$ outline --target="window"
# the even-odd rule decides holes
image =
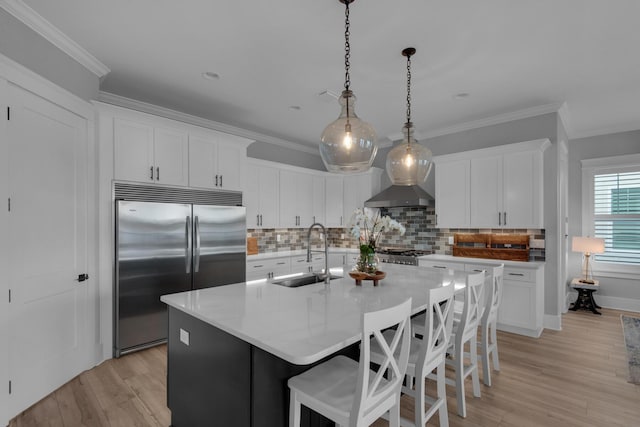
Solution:
[[[594,270],[623,273],[640,273],[640,154],[583,161],[583,234],[605,239],[605,253],[594,255]]]

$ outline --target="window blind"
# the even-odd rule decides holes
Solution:
[[[595,255],[596,261],[627,264],[632,265],[640,265],[640,170],[631,172],[599,174],[594,174],[594,236],[605,239],[605,253]]]

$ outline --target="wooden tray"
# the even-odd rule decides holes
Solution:
[[[356,282],[357,287],[358,286],[362,285],[362,280],[372,280],[374,285],[377,286],[379,281],[386,277],[386,273],[382,271],[377,271],[373,274],[357,271],[350,271],[349,274]]]
[[[529,235],[474,233],[454,233],[454,239],[453,256],[471,257],[519,261],[529,261]],[[465,242],[474,246],[465,246]]]

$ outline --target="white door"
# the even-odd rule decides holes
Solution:
[[[216,184],[214,168],[214,162],[216,158],[217,146],[215,141],[191,135],[189,135],[189,186],[194,187],[211,188],[215,188]]]
[[[114,121],[115,175],[116,179],[128,180],[142,182],[151,182],[155,181],[155,175],[153,153],[153,128],[150,126],[126,120],[116,118]]]
[[[502,156],[479,158],[471,159],[470,170],[470,225],[474,227],[483,228],[496,228],[502,225],[501,213],[503,203],[502,199],[503,193],[502,160]]]
[[[246,147],[242,145],[222,142],[218,144],[217,159],[216,158],[217,172],[219,176],[219,187],[226,190],[242,191],[244,185],[243,178],[245,171]]]
[[[11,293],[9,308],[9,373],[12,386],[9,402],[9,413],[13,416],[39,400],[90,366],[90,344],[87,317],[87,282],[78,282],[78,276],[87,272],[87,122],[64,109],[17,87],[10,85],[9,90],[11,117],[8,123],[10,212],[9,217],[9,286]]]
[[[156,128],[154,131],[154,147],[155,173],[155,182],[163,184],[187,186],[188,182],[188,141],[187,134],[178,130]]]
[[[342,227],[344,222],[343,219],[343,194],[344,196],[343,180],[344,180],[342,176],[327,176],[325,179],[325,201],[326,199],[325,208],[325,226],[330,227]]]
[[[470,182],[470,160],[457,161],[441,163],[436,163],[435,171],[436,201],[436,228],[451,228],[468,227],[470,223],[470,204],[469,206],[470,194],[469,190]]]
[[[512,153],[504,156],[504,200],[503,209],[504,213],[502,225],[508,228],[535,228],[538,220],[535,213],[538,207],[534,206],[534,194],[536,194],[534,186],[535,181],[534,156],[533,152],[525,152],[523,153]]]
[[[299,213],[298,206],[298,195],[297,191],[298,185],[298,180],[301,178],[302,174],[285,170],[281,170],[279,173],[279,226],[283,228],[294,228],[298,226],[298,217]]]

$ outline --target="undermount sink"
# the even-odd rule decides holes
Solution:
[[[289,287],[297,287],[312,284],[323,282],[325,278],[325,274],[305,274],[305,275],[293,277],[286,278],[272,281],[271,283],[274,284]],[[341,276],[330,275],[330,279],[334,279],[341,278]]]

